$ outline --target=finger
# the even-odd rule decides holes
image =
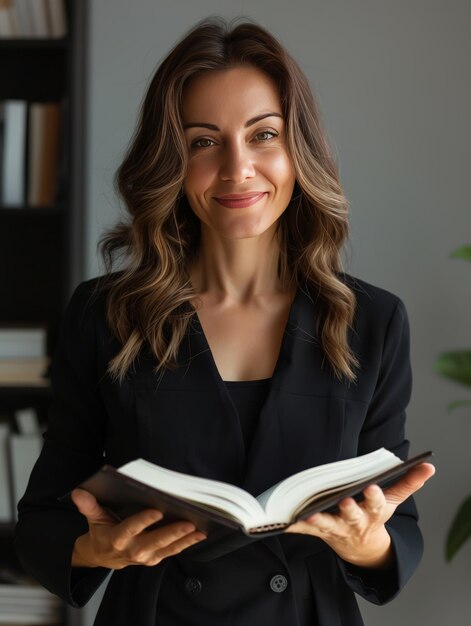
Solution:
[[[112,544],[116,549],[121,550],[125,548],[128,543],[150,526],[163,518],[162,512],[156,509],[147,509],[130,516],[115,526],[112,539]]]
[[[186,522],[176,522],[147,533],[144,533],[135,540],[132,555],[133,559],[138,562],[144,562],[148,564],[156,563],[166,557],[178,553],[197,542],[206,538],[206,535],[195,529],[194,524]]]
[[[303,520],[297,522],[288,527],[285,532],[299,533],[313,535],[319,537],[332,532],[336,526],[337,522],[333,515],[326,513],[321,513],[319,512]]]
[[[180,521],[168,524],[146,534],[148,536],[141,538],[154,550],[159,550],[183,539],[192,533],[198,532],[193,523],[186,521]]]
[[[156,551],[154,554],[154,558],[163,559],[177,554],[197,543],[206,539],[206,535],[199,531],[194,531],[181,538],[176,540],[169,544],[164,548]]]
[[[368,515],[373,516],[380,516],[386,505],[386,499],[382,490],[378,485],[369,485],[363,492],[364,499],[361,505],[363,509]]]
[[[433,476],[435,472],[435,468],[432,464],[426,463],[422,463],[410,469],[404,477],[394,485],[384,491],[387,501],[398,504],[406,500],[411,495],[423,486],[426,481]]]
[[[95,497],[90,493],[82,489],[76,488],[71,493],[71,498],[78,509],[87,519],[90,524],[107,524],[115,522],[114,518],[102,507],[98,503]]]
[[[362,509],[353,498],[347,498],[338,503],[339,512],[340,516],[343,521],[349,525],[357,525],[363,522],[365,517],[365,513]]]

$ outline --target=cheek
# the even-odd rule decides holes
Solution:
[[[266,161],[267,175],[269,175],[274,185],[278,187],[281,185],[286,185],[286,191],[291,194],[293,187],[294,187],[295,175],[294,169],[290,160],[286,153],[277,151],[272,153]]]
[[[207,182],[213,179],[217,170],[217,164],[208,156],[202,156],[189,161],[186,177],[186,187],[198,193],[198,190],[204,189]]]

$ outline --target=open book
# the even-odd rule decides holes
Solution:
[[[391,484],[411,467],[431,457],[432,452],[425,452],[405,462],[383,447],[373,452],[357,457],[310,468],[297,473],[274,485],[256,498],[244,490],[232,484],[173,471],[141,459],[137,459],[116,469],[106,465],[90,478],[81,483],[80,487],[94,494],[100,503],[109,509],[120,519],[145,508],[157,508],[163,512],[164,518],[157,525],[162,525],[178,519],[192,521],[199,530],[208,533],[220,525],[242,530],[248,536],[276,534],[297,520],[306,518],[316,512],[328,510],[345,497],[358,495],[369,484]]]

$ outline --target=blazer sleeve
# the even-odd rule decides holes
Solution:
[[[87,522],[72,503],[58,500],[102,465],[106,412],[98,394],[96,364],[96,325],[93,313],[93,307],[89,307],[89,283],[82,283],[75,291],[63,316],[60,337],[53,359],[51,370],[53,397],[49,412],[49,420],[41,453],[34,467],[25,493],[18,505],[18,521],[15,531],[16,550],[25,569],[45,587],[73,606],[83,606],[110,572],[103,568],[71,568],[71,556],[75,540],[88,530]]]
[[[410,359],[410,338],[408,317],[403,301],[398,300],[386,332],[377,382],[360,436],[358,454],[364,454],[383,446],[404,460],[408,457],[409,442],[405,437],[406,408],[410,399],[412,387],[412,377]],[[423,539],[417,523],[418,515],[414,501],[411,497],[397,507],[393,516],[386,522],[386,527],[391,537],[395,558],[393,566],[385,570],[375,570],[354,566],[337,557],[342,572],[347,583],[352,590],[374,604],[383,604],[393,599],[405,585],[418,565],[423,554]]]

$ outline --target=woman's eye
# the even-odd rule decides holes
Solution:
[[[266,137],[261,139],[261,141],[268,141],[273,138],[278,136],[279,135],[275,132],[267,130],[266,130],[258,133],[255,137],[260,137],[264,135],[266,136],[268,135],[271,137]]]
[[[204,142],[207,142],[212,143],[212,140],[211,140],[207,138],[202,138],[197,140],[191,144],[191,147],[198,147],[196,148],[205,147],[209,147],[208,144],[204,144]],[[203,141],[203,146],[202,144]]]

